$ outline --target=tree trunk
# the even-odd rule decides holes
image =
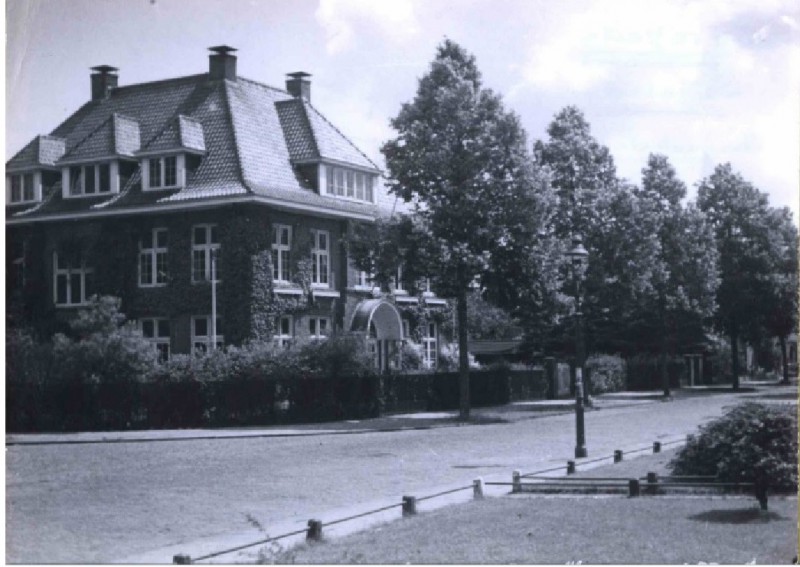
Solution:
[[[665,311],[664,300],[662,296],[659,303],[661,331],[661,335],[659,343],[659,363],[664,397],[667,398],[671,395],[667,362],[667,351],[668,347],[667,340],[667,323]]]
[[[781,355],[783,375],[782,382],[784,384],[789,384],[788,358],[786,340],[786,336],[780,336],[779,341],[780,341]]]
[[[734,391],[739,391],[739,369],[738,346],[738,339],[736,333],[732,332],[730,335],[730,341],[732,361],[732,382]]]
[[[668,398],[671,394],[670,388],[670,384],[667,361],[667,338],[665,332],[663,332],[660,342],[660,354],[659,352],[660,364],[661,380],[663,388],[663,395]]]
[[[459,382],[460,414],[459,419],[466,422],[470,416],[469,368],[468,353],[468,333],[467,310],[467,299],[465,290],[461,290],[457,296],[457,307],[456,311],[457,317],[459,358]]]

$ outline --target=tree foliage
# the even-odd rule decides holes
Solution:
[[[538,238],[537,228],[548,215],[548,180],[535,169],[527,149],[526,137],[518,117],[504,108],[501,98],[483,85],[474,57],[450,39],[440,45],[427,74],[421,78],[414,100],[403,105],[399,113],[390,123],[398,135],[382,147],[389,172],[389,190],[413,205],[414,223],[424,243],[413,263],[424,268],[433,278],[435,291],[456,298],[459,336],[461,416],[465,420],[469,414],[467,343],[467,294],[473,282],[482,276],[505,269],[508,257],[527,257],[532,253],[531,246]]]
[[[769,313],[774,313],[781,301],[787,301],[786,307],[791,309],[792,298],[796,296],[796,288],[786,270],[791,268],[793,254],[796,258],[796,233],[787,210],[783,214],[769,207],[768,197],[747,181],[727,163],[716,167],[712,175],[702,180],[698,188],[697,205],[707,216],[714,230],[719,259],[721,281],[717,290],[716,324],[730,339],[734,390],[738,388],[739,372],[738,344],[741,338],[755,342],[763,338],[768,326]]]
[[[701,427],[699,435],[689,440],[669,464],[674,475],[704,475],[717,476],[718,480],[726,482],[753,482],[765,484],[773,488],[797,490],[797,418],[794,410],[785,406],[772,407],[762,404],[748,402],[735,407],[726,414]]]

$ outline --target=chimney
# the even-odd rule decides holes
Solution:
[[[225,79],[235,81],[237,77],[236,70],[236,56],[232,54],[237,49],[225,45],[221,45],[208,48],[213,54],[209,56],[209,80],[220,80]]]
[[[93,72],[90,77],[91,81],[91,101],[101,100],[107,97],[112,89],[118,87],[118,81],[117,68],[106,65],[102,65],[90,68]]]
[[[294,98],[301,98],[310,103],[310,88],[311,84],[307,77],[311,77],[310,74],[303,72],[287,73],[287,77],[291,77],[286,80],[286,89]]]

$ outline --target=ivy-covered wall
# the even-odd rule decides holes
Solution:
[[[44,335],[63,329],[65,322],[74,315],[76,308],[55,307],[53,299],[53,252],[86,257],[94,269],[95,292],[121,297],[121,308],[128,318],[162,317],[171,319],[172,352],[189,352],[191,315],[208,316],[211,312],[211,283],[191,283],[192,226],[199,224],[217,223],[220,243],[218,266],[217,308],[226,344],[240,344],[249,339],[268,340],[273,335],[275,319],[284,314],[294,315],[297,335],[308,333],[307,320],[301,317],[310,315],[330,317],[334,327],[342,328],[344,303],[341,299],[314,296],[311,284],[311,228],[330,232],[330,280],[332,288],[344,292],[347,284],[347,261],[341,242],[345,223],[331,219],[298,215],[251,205],[232,205],[212,210],[62,223],[45,223],[8,229],[7,270],[8,297],[17,297],[14,324],[34,324]],[[139,241],[149,236],[154,228],[168,228],[168,284],[161,287],[138,287]],[[273,294],[271,246],[273,222],[292,226],[292,245],[290,255],[291,286],[300,292],[293,295]],[[12,259],[19,255],[16,249],[25,250],[25,286],[17,284],[10,275]]]

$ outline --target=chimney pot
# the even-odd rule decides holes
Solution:
[[[212,53],[209,57],[209,80],[220,80],[225,79],[233,81],[237,80],[236,65],[237,57],[232,53],[238,50],[226,45],[221,45],[208,48]]]
[[[91,101],[100,100],[106,98],[112,89],[118,87],[118,81],[117,68],[107,65],[101,65],[90,68],[93,72],[90,77],[91,85]]]
[[[286,81],[286,89],[289,94],[296,98],[301,98],[310,103],[310,93],[311,81],[306,77],[311,77],[310,73],[302,72],[287,73],[288,78]]]

